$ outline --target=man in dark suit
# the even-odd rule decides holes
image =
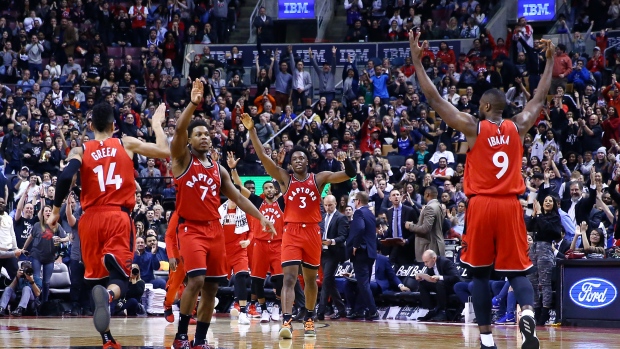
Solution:
[[[329,195],[324,198],[325,215],[319,225],[321,229],[323,244],[323,248],[321,258],[321,265],[323,272],[323,279],[319,305],[316,317],[320,320],[324,320],[328,299],[331,298],[333,304],[339,312],[332,315],[331,319],[338,319],[345,315],[345,305],[336,286],[335,275],[339,263],[347,259],[345,257],[344,245],[348,233],[349,223],[346,217],[336,210],[336,197]]]
[[[433,250],[428,250],[424,252],[422,259],[425,265],[424,272],[416,274],[416,278],[419,282],[420,301],[423,308],[430,309],[426,316],[418,318],[419,321],[447,321],[446,311],[449,293],[453,292],[454,285],[459,281],[460,274],[455,265],[451,260],[437,255]],[[436,307],[432,308],[431,302],[430,292],[436,292]]]
[[[260,36],[263,43],[272,43],[274,39],[273,36],[273,31],[274,23],[271,17],[266,15],[266,11],[265,7],[260,7],[259,12],[257,16],[254,21],[254,26],[257,31],[257,36]]]
[[[334,172],[341,171],[342,165],[339,161],[336,160],[334,155],[334,151],[333,149],[329,149],[325,151],[325,157],[321,162],[319,165],[318,170],[319,172],[326,171]]]
[[[373,274],[371,275],[370,286],[373,296],[373,298],[390,290],[399,290],[402,292],[410,292],[410,289],[404,285],[396,275],[387,257],[380,254],[378,254],[373,267]],[[357,302],[358,293],[357,290],[357,283],[351,280],[347,280],[345,287],[345,297],[347,302],[352,308]],[[377,222],[377,230],[380,229],[379,222]]]
[[[402,204],[402,197],[399,189],[395,188],[390,192],[389,199],[392,205],[387,211],[386,216],[387,217],[388,229],[384,237],[387,238],[402,238],[396,247],[382,248],[382,253],[390,256],[390,261],[398,266],[411,264],[415,263],[415,234],[404,226],[407,221],[417,221],[419,217],[419,212],[414,208]]]
[[[358,301],[347,317],[351,319],[360,318],[365,308],[369,310],[365,319],[372,320],[377,320],[379,317],[370,286],[370,281],[373,265],[377,256],[376,235],[376,222],[374,214],[369,210],[368,205],[369,198],[366,192],[357,192],[354,201],[356,209],[350,224],[350,232],[347,239],[346,246],[347,257],[352,261],[357,281],[358,295]]]
[[[565,259],[565,254],[570,248],[571,242],[565,239],[565,232],[563,228],[561,234],[562,238],[558,241],[552,243],[552,250],[556,259]]]

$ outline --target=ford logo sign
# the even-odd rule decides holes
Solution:
[[[599,278],[586,278],[577,282],[570,288],[569,293],[571,300],[580,307],[591,309],[601,308],[610,305],[616,298],[618,293],[616,288],[612,283],[607,280]]]

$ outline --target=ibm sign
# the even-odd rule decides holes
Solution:
[[[315,19],[315,0],[278,0],[278,19],[281,20],[306,19]]]
[[[555,0],[518,0],[518,18],[525,17],[529,21],[549,21],[553,20],[556,14]]]

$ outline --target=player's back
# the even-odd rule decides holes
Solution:
[[[218,209],[220,205],[220,193],[221,181],[219,165],[212,163],[208,165],[203,164],[194,154],[191,154],[190,162],[187,169],[179,176],[175,180],[178,187],[176,202],[176,211],[181,218],[192,221],[207,221],[220,220]]]
[[[469,198],[473,195],[517,195],[524,192],[525,186],[521,173],[521,163],[523,152],[522,142],[516,125],[510,120],[503,120],[498,124],[482,119],[478,124],[478,134],[476,142],[467,154],[464,183],[464,192]]]
[[[82,185],[81,200],[82,206],[85,210],[92,206],[111,206],[124,207],[130,210],[134,209],[136,189],[134,174],[134,164],[124,148],[120,139],[116,138],[110,138],[103,140],[89,140],[82,145],[84,151],[80,173]]]
[[[284,196],[285,200],[284,223],[319,223],[322,219],[320,211],[320,195],[316,181],[315,174],[311,173],[302,181],[297,180],[293,174],[291,174],[288,188]]]

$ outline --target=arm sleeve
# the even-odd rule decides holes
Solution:
[[[61,173],[57,181],[56,192],[54,200],[54,206],[60,208],[62,205],[63,201],[69,193],[73,177],[79,170],[81,166],[81,162],[76,159],[71,159],[69,163]]]

